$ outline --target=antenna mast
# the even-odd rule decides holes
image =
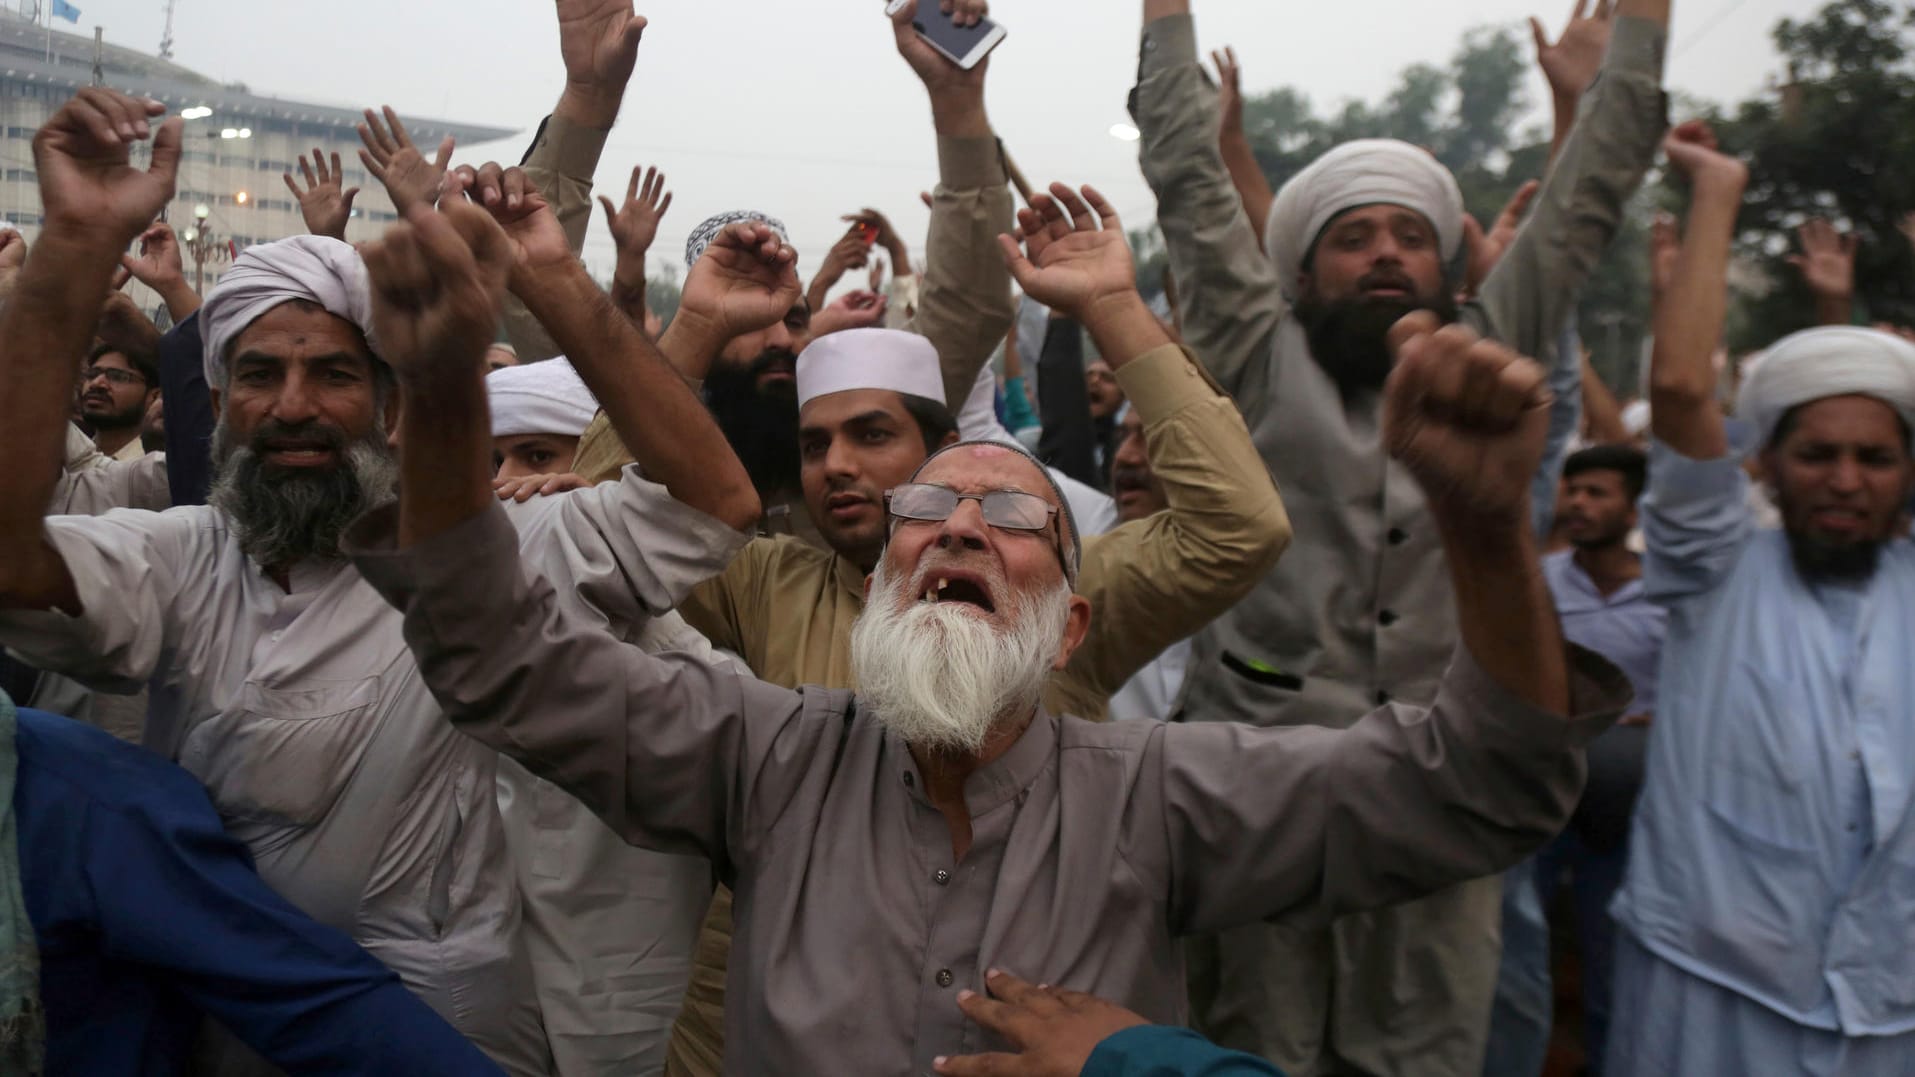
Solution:
[[[163,34],[158,53],[160,59],[171,61],[173,54],[173,19],[177,0],[166,0],[164,27]]]

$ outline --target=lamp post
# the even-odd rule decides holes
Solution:
[[[195,267],[195,291],[204,296],[204,267],[207,260],[216,256],[218,251],[206,223],[212,210],[204,202],[195,206],[193,212],[195,224],[187,229],[182,237],[193,259]]]

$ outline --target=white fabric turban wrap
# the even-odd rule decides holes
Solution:
[[[870,389],[889,390],[946,404],[942,373],[936,348],[925,338],[909,331],[870,328],[840,331],[815,339],[799,354],[795,373],[797,394],[800,408],[815,398],[845,391]]]
[[[567,359],[561,357],[493,371],[486,379],[494,438],[537,434],[577,437],[582,435],[599,409],[596,400]]]
[[[200,313],[206,381],[211,389],[225,388],[227,351],[229,344],[250,325],[273,308],[293,300],[306,300],[359,327],[376,356],[378,348],[373,339],[370,283],[363,261],[353,246],[333,238],[306,235],[246,248],[207,297]]]
[[[1872,329],[1840,326],[1808,329],[1783,338],[1752,364],[1740,389],[1736,415],[1757,429],[1759,447],[1767,447],[1784,415],[1799,405],[1830,397],[1862,394],[1892,406],[1911,430],[1915,430],[1915,346],[1893,335]]]
[[[1331,220],[1347,210],[1378,204],[1400,205],[1425,215],[1437,234],[1442,259],[1446,267],[1456,256],[1463,241],[1464,204],[1460,190],[1451,172],[1426,151],[1402,141],[1374,139],[1347,142],[1327,152],[1286,183],[1273,201],[1265,229],[1266,243],[1286,299],[1296,301],[1298,273],[1319,235]]]

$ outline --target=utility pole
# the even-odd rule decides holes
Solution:
[[[103,60],[103,27],[95,25],[92,76],[92,87],[101,87],[104,83]]]
[[[173,18],[177,0],[168,0],[165,7],[163,36],[160,43],[158,55],[161,60],[170,61],[173,56]]]

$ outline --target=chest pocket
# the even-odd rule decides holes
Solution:
[[[1706,769],[1705,798],[1710,811],[1720,824],[1738,836],[1776,849],[1812,853],[1818,846],[1818,833],[1803,776],[1815,767],[1815,745],[1805,690],[1797,680],[1765,672],[1745,663],[1737,668],[1723,696],[1730,720],[1722,724],[1723,740],[1704,747],[1710,760]]]
[[[335,682],[292,689],[272,688],[248,681],[227,711],[198,725],[187,737],[181,751],[180,763],[206,786],[222,815],[230,821],[299,827],[311,827],[330,813],[362,761],[377,725],[380,677],[357,681]]]

